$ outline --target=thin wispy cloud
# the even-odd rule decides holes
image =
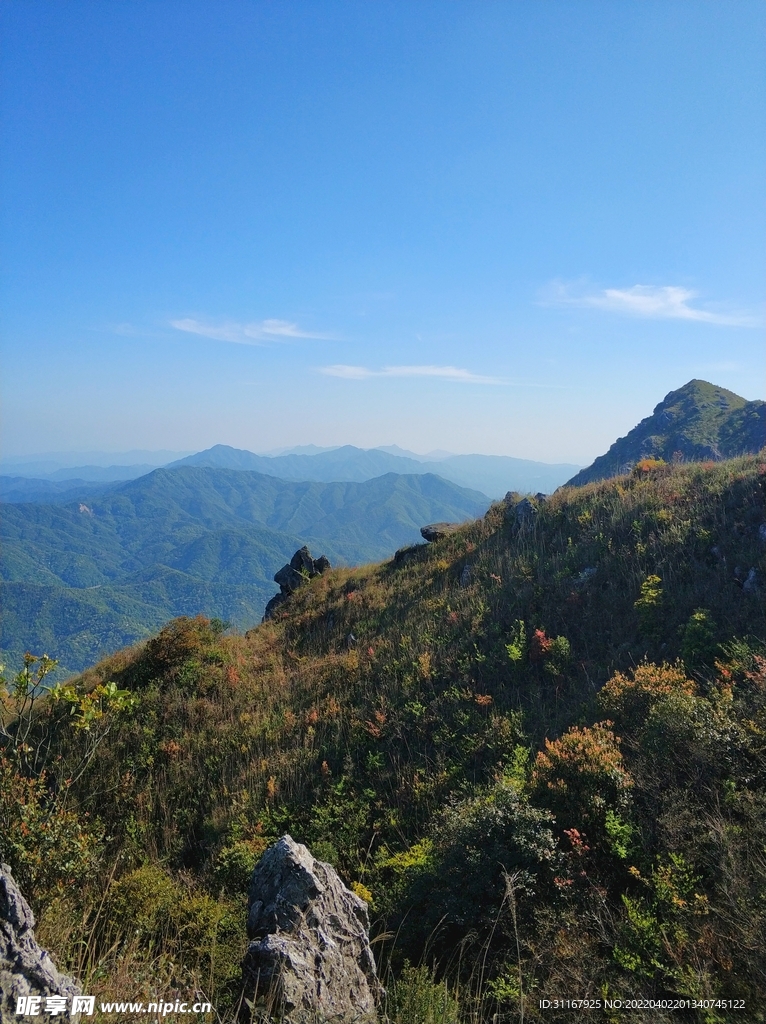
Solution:
[[[390,366],[375,370],[360,366],[336,364],[320,368],[320,372],[326,375],[351,380],[362,380],[372,378],[433,378],[461,383],[500,385],[509,383],[500,378],[474,374],[468,370],[451,366],[419,365]]]
[[[627,288],[609,288],[597,291],[588,291],[579,285],[555,281],[542,292],[542,304],[585,307],[598,309],[609,312],[643,318],[692,321],[727,326],[751,327],[759,325],[758,319],[748,314],[737,312],[722,312],[692,304],[699,296],[699,292],[680,286],[635,285]]]
[[[309,331],[299,328],[297,324],[279,319],[268,319],[256,322],[242,323],[232,321],[214,322],[188,317],[170,321],[170,326],[177,330],[223,342],[250,345],[261,345],[281,341],[301,339],[334,340],[335,336],[328,333]]]

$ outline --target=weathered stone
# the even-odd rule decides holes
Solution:
[[[372,1019],[382,992],[368,938],[369,923],[366,903],[344,886],[331,865],[315,860],[308,849],[285,835],[264,854],[252,874],[249,888],[247,930],[250,942],[243,966],[244,998],[242,1015],[245,1020],[276,1017],[290,1023],[326,1021],[348,1022]]]
[[[441,522],[422,527],[420,533],[426,541],[431,542],[442,539],[460,528],[460,524]]]
[[[538,511],[535,505],[528,498],[524,498],[516,505],[513,513],[516,523],[523,526],[529,524],[534,521]]]
[[[311,575],[315,574],[314,561],[307,546],[303,546],[302,548],[295,552],[289,564],[295,570],[299,572],[304,571]]]
[[[287,599],[289,595],[285,593],[279,592],[270,599],[265,608],[263,619],[264,622],[273,617],[276,611]]]
[[[53,1019],[68,1021],[75,1019],[70,1016],[72,997],[82,992],[73,979],[59,972],[47,952],[37,944],[34,933],[35,920],[32,911],[17,886],[7,865],[0,863],[0,1024],[18,1024],[20,1018],[16,1014],[17,1000],[22,997],[36,996],[41,998],[40,1017],[45,1019],[45,998],[58,996],[66,998],[66,1010]]]
[[[276,595],[268,603],[264,613],[263,622],[272,617],[274,612],[286,599],[309,579],[323,572],[331,567],[329,560],[323,555],[314,561],[308,548],[304,546],[293,554],[290,562],[284,565],[273,577],[280,587],[280,594]]]
[[[331,564],[329,560],[325,555],[321,555],[318,559],[314,560],[314,572],[317,574],[321,574],[331,567]]]
[[[459,583],[461,587],[465,587],[469,586],[471,582],[472,572],[470,565],[466,564],[463,568],[459,579]]]
[[[402,563],[412,556],[416,554],[427,546],[423,544],[416,544],[414,545],[406,546],[399,549],[395,552],[393,559],[394,564],[398,565]]]
[[[282,594],[291,594],[300,586],[305,582],[304,578],[299,571],[298,571],[289,564],[285,564],[274,576],[274,580],[280,587]]]

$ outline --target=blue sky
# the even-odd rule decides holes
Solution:
[[[379,445],[485,452],[554,461],[589,462],[673,389],[697,376],[753,399],[765,395],[766,7],[758,1],[526,2],[174,2],[6,0],[0,7],[3,454],[14,455],[62,449],[199,449],[221,442],[258,451],[299,443]]]

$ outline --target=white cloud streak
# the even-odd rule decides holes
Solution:
[[[500,378],[478,375],[467,370],[451,366],[418,365],[385,367],[379,370],[373,370],[366,367],[342,364],[338,364],[320,368],[320,373],[349,380],[362,380],[372,378],[419,378],[428,377],[460,383],[502,385],[508,382]]]
[[[279,341],[306,339],[333,340],[335,335],[302,330],[294,323],[278,319],[267,319],[259,322],[243,323],[229,321],[213,323],[188,317],[170,321],[170,325],[177,330],[215,340],[230,343],[250,345],[262,345]]]
[[[699,295],[694,290],[679,286],[635,285],[625,289],[609,288],[587,294],[577,290],[577,286],[560,282],[555,282],[544,291],[543,304],[564,305],[593,308],[615,313],[643,318],[692,321],[727,326],[751,327],[758,326],[758,319],[741,313],[724,313],[696,307],[690,304]]]

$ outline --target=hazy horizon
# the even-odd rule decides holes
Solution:
[[[166,450],[86,451],[76,450],[29,453],[25,455],[0,455],[0,468],[12,469],[14,465],[27,465],[55,463],[62,468],[73,468],[80,465],[106,466],[117,465],[131,466],[146,462],[160,468],[168,463],[198,453],[189,450],[172,452]],[[425,461],[436,461],[458,455],[486,455],[479,452],[449,452],[442,450],[432,450],[428,452],[418,452],[395,445],[376,445],[361,450],[399,450],[391,453],[404,457],[414,456]],[[296,453],[301,449],[316,448],[320,451],[334,451],[347,446],[341,445],[322,447],[306,444],[251,453],[264,457],[278,457],[282,455]],[[503,455],[499,457],[518,458],[512,455]],[[211,445],[201,451],[205,451],[218,445]],[[113,464],[108,459],[117,459]],[[545,460],[527,460],[541,462]],[[238,446],[224,446],[234,448]],[[566,464],[563,460],[559,464]]]

